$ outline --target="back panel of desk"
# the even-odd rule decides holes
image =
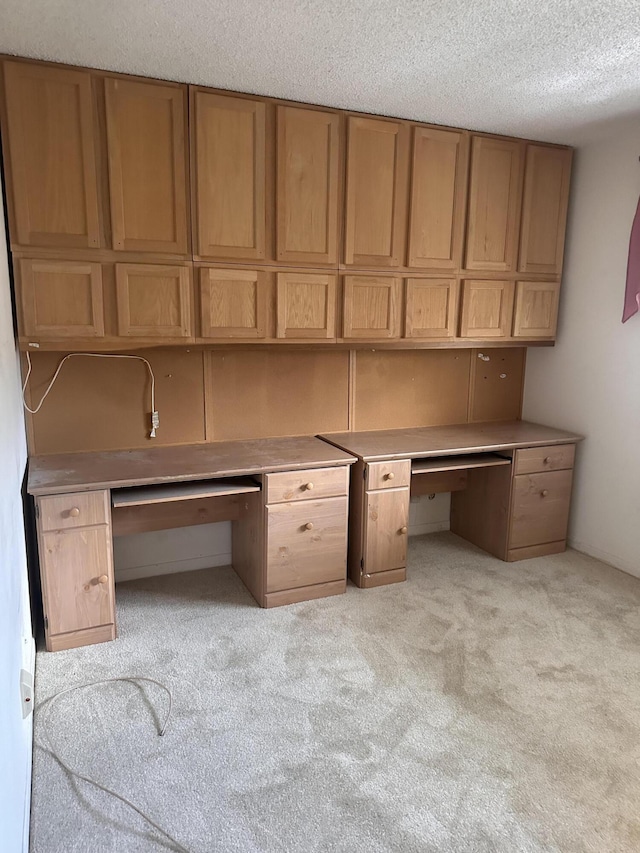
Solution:
[[[30,454],[131,448],[194,443],[221,440],[314,434],[353,430],[402,428],[520,418],[526,349],[522,348],[491,349],[486,352],[469,349],[374,351],[305,349],[284,351],[275,348],[153,349],[142,352],[152,365],[156,384],[156,407],[161,415],[157,438],[149,440],[150,387],[144,364],[127,360],[79,358],[67,362],[38,415],[28,416]],[[31,353],[33,369],[26,398],[32,404],[40,399],[64,353]]]

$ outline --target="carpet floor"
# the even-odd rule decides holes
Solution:
[[[346,595],[266,611],[258,608],[231,569],[216,569],[135,581],[117,586],[119,639],[114,643],[37,656],[37,702],[68,686],[133,674],[165,682],[173,694],[173,717],[164,738],[156,733],[168,701],[160,688],[119,683],[63,695],[52,706],[47,731],[67,764],[125,795],[193,853],[387,853],[495,853],[554,851],[608,853],[640,850],[640,581],[575,551],[512,565],[496,560],[448,532],[411,539],[407,583],[366,591],[350,586]],[[157,853],[175,848],[126,806],[82,782],[72,781],[49,755],[36,745],[34,756],[31,853]],[[36,714],[35,743],[43,743],[43,714]]]

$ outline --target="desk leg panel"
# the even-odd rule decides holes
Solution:
[[[505,560],[507,555],[511,506],[512,466],[500,466],[474,469],[468,472],[468,483],[466,489],[452,493],[451,506],[451,531],[475,545],[500,559]]]
[[[246,494],[241,500],[237,520],[232,521],[232,558],[233,568],[260,606],[266,607],[265,590],[266,557],[265,548],[265,520],[264,491]]]

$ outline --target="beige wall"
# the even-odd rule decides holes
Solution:
[[[22,720],[22,703],[19,690],[21,668],[32,669],[34,648],[31,633],[21,490],[26,461],[26,446],[17,354],[14,340],[7,255],[3,215],[0,207],[0,750],[2,769],[0,776],[0,846],[3,850],[20,851],[26,848],[24,839],[28,829],[31,762],[31,717]]]
[[[640,577],[640,313],[623,325],[621,321],[630,229],[640,193],[640,118],[610,127],[608,135],[577,151],[573,178],[566,262],[562,296],[558,342],[554,349],[528,351],[523,418],[575,430],[587,436],[578,455],[570,532],[572,546]]]

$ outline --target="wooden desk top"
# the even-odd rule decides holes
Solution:
[[[218,442],[203,444],[166,447],[152,447],[134,450],[72,453],[30,457],[27,490],[32,495],[40,495],[165,483],[239,476],[300,469],[353,464],[354,457],[315,437],[295,437],[252,440]]]
[[[402,458],[419,458],[505,450],[518,448],[572,443],[582,440],[582,436],[573,433],[523,421],[464,424],[406,429],[336,433],[320,436],[338,447],[367,461],[378,461]]]

